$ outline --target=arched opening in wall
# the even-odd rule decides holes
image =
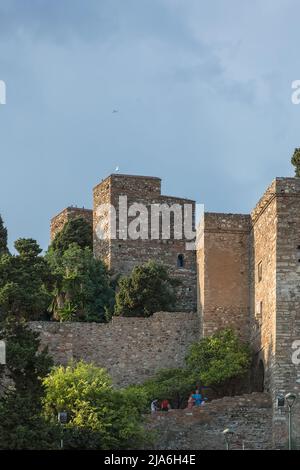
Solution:
[[[183,268],[184,266],[184,256],[183,254],[179,254],[177,258],[177,267],[179,268]]]
[[[256,388],[258,392],[264,392],[264,385],[265,373],[264,364],[262,360],[260,360],[258,366],[257,371],[256,384]]]

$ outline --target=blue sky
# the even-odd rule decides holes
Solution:
[[[45,249],[49,238],[49,219],[67,205],[92,207],[92,187],[119,166],[121,173],[154,175],[163,178],[163,192],[194,199],[205,204],[207,210],[227,212],[249,212],[265,188],[275,176],[293,175],[290,157],[295,147],[300,145],[300,107],[291,103],[291,82],[300,78],[299,41],[299,2],[295,0],[209,0],[70,0],[0,0],[0,78],[7,84],[7,105],[0,105],[0,211],[9,230],[10,243],[21,236],[36,238]]]

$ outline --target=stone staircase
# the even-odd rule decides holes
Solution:
[[[231,397],[227,397],[209,402],[200,408],[171,410],[167,413],[157,412],[149,418],[148,429],[158,433],[156,441],[155,449],[162,450],[166,449],[175,450],[224,450],[226,445],[223,433],[224,429],[229,428],[234,432],[230,444],[230,450],[266,450],[272,448],[272,412],[270,395],[263,393],[253,393],[246,395]]]

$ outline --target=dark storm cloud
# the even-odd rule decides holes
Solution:
[[[7,83],[7,104],[0,107],[1,172],[0,177],[0,210],[8,226],[11,241],[20,236],[32,236],[47,246],[49,218],[67,204],[91,206],[91,187],[118,165],[123,173],[158,175],[163,178],[164,192],[193,198],[215,211],[249,211],[273,176],[290,174],[289,155],[294,147],[299,145],[300,107],[290,105],[291,81],[300,78],[300,68],[297,46],[299,40],[298,15],[300,6],[296,0],[267,0],[262,1],[213,0],[207,3],[194,0],[1,0],[0,5],[0,79]]]

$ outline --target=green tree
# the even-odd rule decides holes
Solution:
[[[217,396],[223,396],[235,394],[236,391],[244,391],[248,384],[246,380],[250,368],[251,358],[251,352],[249,346],[241,342],[234,331],[227,329],[202,339],[198,342],[192,344],[186,358],[185,366],[181,368],[162,369],[155,373],[155,375],[140,385],[129,386],[128,389],[139,393],[147,399],[141,402],[147,402],[147,410],[149,410],[149,404],[154,399],[162,400],[167,398],[174,408],[180,408],[186,406],[189,395],[197,388],[208,387],[215,391]]]
[[[120,389],[116,390],[112,387],[111,379],[105,370],[90,364],[82,362],[73,363],[66,367],[57,367],[53,369],[49,376],[44,379],[45,392],[44,405],[44,413],[49,422],[54,422],[57,418],[57,412],[67,411],[69,419],[66,428],[66,448],[73,448],[79,445],[83,448],[108,449],[120,449],[137,448],[145,442],[145,435],[140,410],[140,396],[132,392]]]
[[[45,350],[39,351],[40,342],[37,334],[31,331],[24,321],[20,321],[13,318],[9,318],[0,323],[0,339],[4,339],[6,343],[6,351],[7,367],[0,366],[1,391],[0,406],[0,449],[51,449],[59,446],[59,431],[56,425],[49,425],[42,416],[42,403],[43,389],[42,380],[50,370],[52,361]]]
[[[9,253],[7,243],[7,230],[4,225],[2,218],[0,214],[0,257],[5,254],[7,254]]]
[[[60,443],[60,430],[56,424],[48,423],[32,406],[31,398],[11,393],[10,395],[0,399],[0,450],[38,450],[59,449]]]
[[[41,250],[36,241],[31,239],[20,239],[15,242],[15,247],[19,254],[11,256],[7,255],[0,256],[0,307],[3,315],[14,315],[18,317],[23,317],[27,319],[36,319],[45,313],[50,302],[50,297],[48,290],[51,280],[51,273],[48,265],[44,258],[40,256]]]
[[[163,265],[152,261],[150,261],[142,265],[135,267],[130,275],[120,279],[116,296],[115,314],[125,316],[137,316],[146,317],[150,316],[155,312],[162,310],[172,310],[175,300],[175,295],[173,286],[173,282],[170,278],[167,270]]]
[[[300,177],[300,148],[296,148],[292,157],[291,162],[294,165],[295,169],[295,175],[296,177]]]
[[[172,368],[170,369],[161,369],[155,374],[153,378],[147,380],[142,384],[128,387],[129,390],[134,390],[139,392],[146,397],[147,409],[149,411],[149,404],[152,400],[157,399],[160,401],[167,398],[173,408],[180,408],[186,405],[190,393],[195,390],[197,382],[196,374],[190,372],[192,371],[182,368]]]
[[[93,237],[91,224],[88,223],[83,217],[77,217],[71,220],[66,223],[61,231],[57,233],[54,239],[51,244],[49,249],[59,252],[61,254],[65,252],[70,246],[72,244],[76,243],[79,247],[84,248],[88,247],[91,250],[93,250]]]
[[[199,342],[192,345],[186,358],[186,362],[188,370],[199,377],[202,385],[210,387],[219,395],[233,394],[238,380],[245,378],[249,371],[251,360],[251,354],[249,346],[240,341],[236,333],[229,329],[225,329],[216,333],[211,336],[201,339]]]
[[[114,291],[110,286],[108,272],[103,262],[94,258],[92,251],[88,248],[80,248],[75,242],[61,255],[59,251],[49,251],[46,257],[50,266],[55,280],[52,295],[52,301],[50,309],[55,319],[63,321],[77,320],[80,321],[93,321],[102,322],[108,320],[114,303]]]
[[[53,363],[46,349],[39,351],[40,342],[38,333],[32,331],[28,326],[24,320],[17,320],[13,317],[9,317],[0,323],[0,338],[6,340],[6,348],[7,362],[6,369],[14,384],[14,388],[17,393],[29,392],[33,396],[41,396],[43,388],[41,378],[47,375]],[[0,370],[3,375],[4,372],[4,366],[0,366]]]

